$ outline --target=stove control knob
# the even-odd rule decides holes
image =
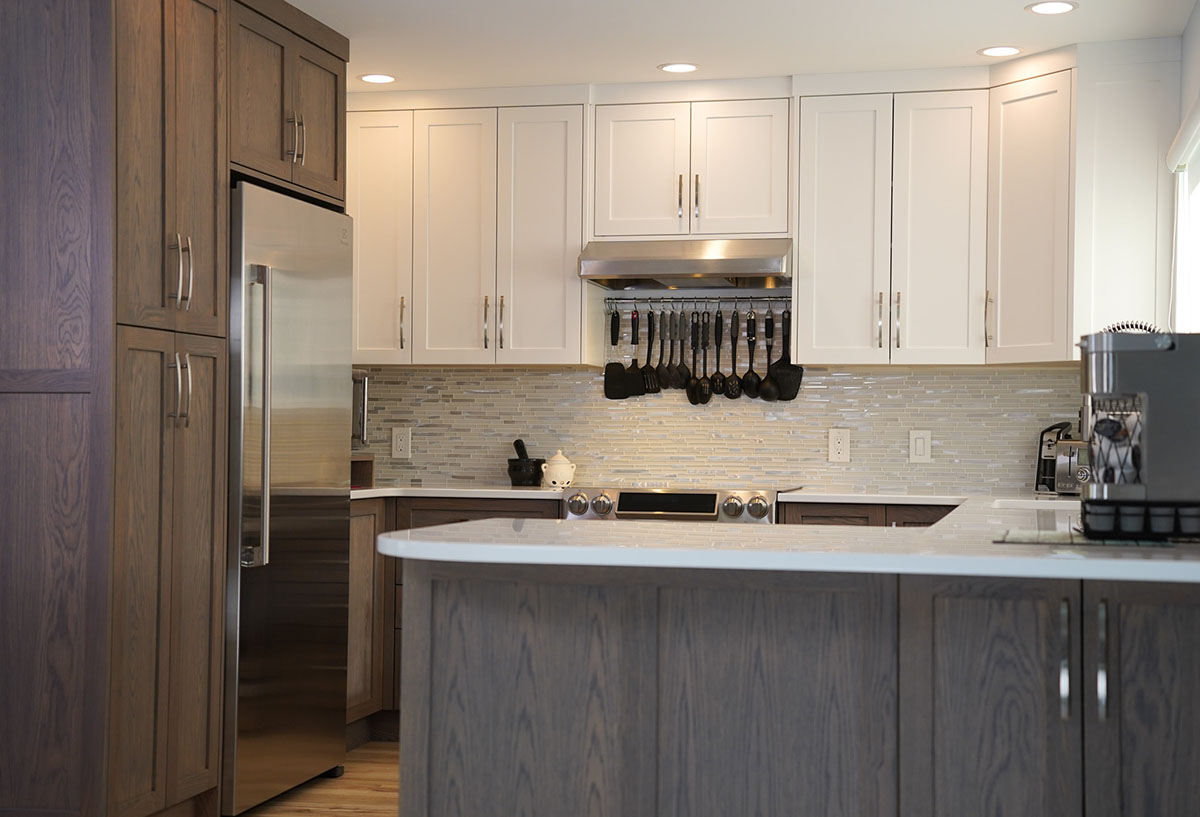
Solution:
[[[587,512],[588,506],[588,497],[581,492],[577,492],[567,499],[567,508],[570,513],[574,515],[581,515]]]
[[[744,504],[742,500],[735,496],[729,496],[722,504],[722,510],[725,515],[730,518],[736,518],[740,517],[744,509]]]
[[[593,512],[600,516],[605,516],[612,510],[613,504],[612,499],[603,493],[593,499],[591,505]]]
[[[770,506],[763,496],[754,496],[747,504],[747,510],[752,517],[756,519],[763,519],[769,511]]]

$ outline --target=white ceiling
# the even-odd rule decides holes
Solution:
[[[975,65],[990,61],[976,54],[977,49],[996,44],[1013,44],[1030,53],[1079,42],[1180,35],[1197,0],[1081,0],[1076,12],[1049,18],[1024,11],[1027,0],[625,0],[290,0],[294,4],[351,39],[350,91],[428,89],[657,81],[669,78],[655,67],[668,61],[691,61],[701,66],[688,80]],[[371,86],[356,78],[368,72],[385,72],[399,77],[391,86]]]

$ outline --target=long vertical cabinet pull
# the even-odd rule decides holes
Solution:
[[[683,175],[679,173],[678,180],[678,212],[677,216],[681,221],[683,218]]]
[[[193,381],[190,363],[190,353],[185,353],[183,357],[182,369],[187,373],[186,381],[187,385],[186,393],[185,408],[180,415],[184,429],[190,427],[190,416],[192,404],[193,388]]]
[[[175,410],[167,414],[167,417],[174,419],[178,422],[181,415],[182,403],[182,373],[180,357],[177,351],[174,355],[174,362],[168,364],[168,369],[175,369],[176,389]]]
[[[306,125],[302,116],[298,114],[297,117],[301,141],[299,151],[299,161],[302,167],[305,165],[307,146],[307,132]]]
[[[1098,605],[1097,612],[1097,628],[1098,644],[1096,681],[1097,699],[1097,713],[1099,721],[1106,721],[1108,717],[1108,604],[1106,600],[1101,600]]]
[[[1059,689],[1060,719],[1065,720],[1070,720],[1070,703],[1071,699],[1070,680],[1070,608],[1069,601],[1065,599],[1060,604],[1060,636],[1062,652],[1059,665]]]
[[[694,218],[698,220],[700,216],[700,175],[695,173],[694,197],[695,195],[694,208]]]
[[[181,233],[175,233],[175,242],[171,244],[169,248],[177,251],[178,264],[177,267],[177,285],[175,293],[168,297],[176,301],[176,310],[182,306],[184,283],[184,264],[183,255],[185,251]]]
[[[897,349],[901,348],[901,294],[898,290],[895,294],[895,307],[896,311],[895,324],[895,346]]]
[[[877,344],[880,349],[884,348],[883,331],[883,316],[884,292],[879,292],[877,298]]]
[[[186,304],[183,311],[190,311],[194,289],[194,257],[191,238],[190,235],[186,237],[186,252],[188,256],[188,282],[186,300]]]
[[[253,548],[242,548],[241,566],[246,567],[266,566],[269,562],[270,538],[271,473],[270,454],[271,432],[272,353],[271,340],[272,315],[271,296],[271,266],[252,264],[247,286],[259,285],[263,287],[262,338],[262,376],[261,489],[259,545],[257,554]],[[249,303],[251,298],[246,297],[244,302]]]
[[[399,342],[399,349],[403,350],[405,348],[404,323],[405,297],[401,296],[399,301],[397,313],[397,331]]]
[[[293,131],[292,147],[284,152],[291,157],[292,165],[298,161],[299,147],[299,120],[298,113],[293,112],[291,116],[287,118],[286,122],[292,125]]]
[[[483,314],[483,348],[488,350],[489,346],[488,327],[489,296],[485,295],[484,299]]]
[[[985,292],[984,317],[985,348],[990,348],[993,337],[989,330],[988,323],[991,309],[990,309],[993,299],[990,290]]]
[[[500,295],[498,309],[498,329],[499,349],[503,350],[504,346],[504,295]]]

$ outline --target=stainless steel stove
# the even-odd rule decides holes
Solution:
[[[772,524],[775,520],[776,490],[753,490],[699,489],[693,490],[580,487],[564,488],[563,498],[567,511],[566,520],[658,520]]]

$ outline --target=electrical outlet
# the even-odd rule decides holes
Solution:
[[[829,429],[828,436],[828,460],[831,462],[850,462],[850,434],[848,429],[838,429]]]
[[[392,457],[396,459],[411,459],[411,426],[396,426],[392,428]]]
[[[928,463],[932,462],[931,450],[931,432],[927,430],[910,430],[909,463]]]

